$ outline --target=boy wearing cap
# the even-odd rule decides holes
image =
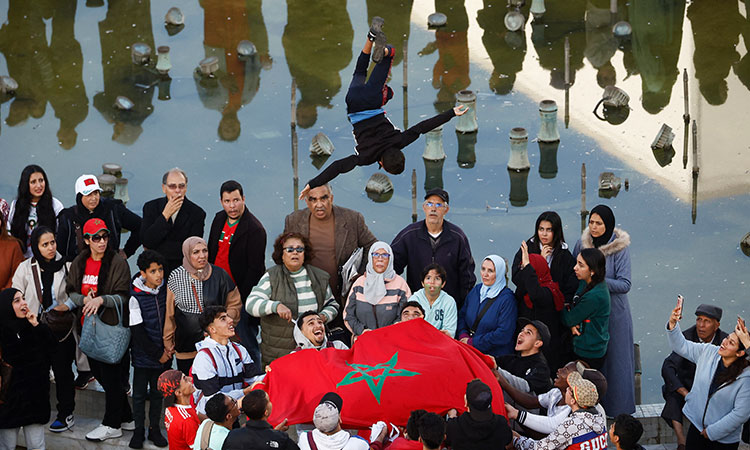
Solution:
[[[446,425],[446,443],[454,450],[491,450],[503,448],[511,442],[512,434],[505,417],[495,414],[492,410],[492,393],[488,385],[476,378],[467,384],[465,399],[466,412],[458,417],[455,409],[451,409],[448,413],[449,418]]]
[[[163,395],[165,404],[173,404],[166,408],[164,420],[167,431],[169,446],[170,450],[190,450],[201,422],[194,406],[196,399],[199,395],[194,386],[191,378],[176,370],[171,369],[162,373],[158,379],[159,390]]]
[[[569,416],[546,437],[538,441],[530,438],[521,436],[513,431],[513,444],[516,449],[523,450],[529,450],[541,448],[548,450],[561,449],[602,449],[607,447],[607,441],[606,418],[598,413],[594,406],[598,403],[598,393],[595,384],[583,378],[579,372],[575,371],[569,374],[567,378],[568,387],[565,394],[565,402],[571,409]]]
[[[314,430],[303,433],[299,436],[299,446],[301,450],[319,449],[324,450],[370,450],[370,444],[360,436],[353,436],[341,428],[341,412],[343,405],[343,399],[334,392],[329,392],[323,396],[313,415]],[[383,443],[385,427],[378,436],[378,442]]]
[[[498,372],[512,385],[523,392],[540,394],[546,392],[551,388],[550,371],[546,360],[541,350],[543,346],[550,342],[550,333],[547,325],[538,320],[532,321],[526,318],[520,318],[518,322],[521,328],[517,338],[515,349],[517,353],[496,358],[498,365]]]
[[[420,135],[446,123],[453,117],[462,115],[468,111],[467,107],[459,106],[414,125],[404,132],[395,127],[386,116],[383,106],[393,97],[393,90],[386,84],[395,52],[394,48],[386,44],[386,38],[382,31],[383,19],[375,16],[366,41],[357,61],[353,77],[346,96],[347,112],[348,119],[352,125],[356,143],[355,154],[333,162],[320,174],[308,182],[300,194],[299,199],[303,199],[311,189],[324,185],[340,174],[349,172],[357,166],[364,166],[377,163],[387,172],[396,175],[403,172],[405,160],[402,149],[418,139]],[[366,76],[371,56],[376,64],[368,81]]]

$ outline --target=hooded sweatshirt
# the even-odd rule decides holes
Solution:
[[[320,346],[315,346],[302,332],[296,324],[293,329],[293,335],[297,348],[293,351],[297,351],[307,349],[313,349],[320,350],[326,348],[344,349],[345,350],[349,348],[347,345],[340,341],[328,341],[328,335],[325,336],[323,342]]]
[[[476,420],[468,411],[457,417],[448,420],[446,426],[446,443],[454,450],[493,450],[503,448],[512,441],[512,433],[504,416],[493,414],[490,419],[482,421]]]
[[[301,435],[298,443],[300,450],[310,450],[308,433],[311,433],[316,445],[319,450],[367,450],[371,447],[368,442],[359,436],[351,436],[346,430],[341,430],[331,435],[327,435],[316,429]]]
[[[425,320],[441,331],[448,331],[453,338],[456,332],[458,317],[458,313],[455,300],[448,294],[444,291],[441,291],[438,297],[431,306],[426,296],[424,288],[414,293],[408,300],[411,301],[416,301],[425,309]]]

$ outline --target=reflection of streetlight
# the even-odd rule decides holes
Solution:
[[[460,133],[456,133],[458,141],[458,147],[457,162],[459,167],[468,169],[475,167],[476,159],[475,147],[477,140],[477,133],[470,133],[466,134]]]
[[[426,193],[433,188],[443,188],[443,170],[445,159],[439,160],[433,160],[423,159],[425,168],[425,174],[424,189]]]
[[[528,144],[528,135],[525,128],[518,127],[512,129],[509,134],[510,138],[510,153],[507,168],[510,170],[521,171],[530,169],[530,163],[528,157],[527,142]]]
[[[555,100],[542,100],[539,104],[539,110],[541,122],[540,131],[539,130],[538,140],[542,142],[554,142],[560,140],[557,124],[557,113],[558,109]]]
[[[528,203],[528,194],[527,181],[529,173],[529,170],[523,170],[519,171],[508,169],[510,180],[510,189],[509,198],[511,206],[522,207]]]
[[[248,40],[241,40],[237,46],[237,53],[240,58],[249,58],[257,54],[257,50],[254,44]]]
[[[523,15],[516,9],[512,9],[505,14],[504,20],[504,24],[508,31],[514,32],[521,30],[521,29],[525,23],[525,19]]]
[[[559,141],[553,142],[545,142],[539,141],[538,143],[540,151],[539,173],[541,178],[546,179],[551,179],[555,178],[558,172],[557,155]]]
[[[169,46],[159,46],[157,49],[158,55],[157,59],[156,70],[162,75],[166,75],[172,67],[169,54],[170,48]]]
[[[443,148],[442,135],[443,126],[442,125],[430,131],[425,134],[425,149],[422,156],[427,160],[442,160],[446,158],[446,155]]]
[[[133,64],[138,65],[145,65],[149,63],[150,59],[151,51],[151,47],[145,43],[140,42],[132,44],[131,49],[131,57]]]
[[[219,68],[219,59],[215,56],[210,56],[205,58],[199,62],[199,70],[201,75],[205,77],[214,77],[215,73]]]
[[[544,0],[532,0],[530,11],[533,16],[535,21],[542,18],[546,11]]]
[[[374,173],[368,180],[366,184],[365,189],[369,198],[378,203],[386,202],[393,196],[393,185],[388,176],[382,173]]]

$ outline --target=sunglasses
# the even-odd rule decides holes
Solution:
[[[92,242],[97,243],[101,241],[105,241],[109,239],[109,234],[107,233],[103,233],[105,234],[98,234],[91,236],[89,236],[89,238]]]
[[[295,252],[300,253],[304,253],[305,249],[305,247],[286,247],[282,249],[287,253],[291,253]]]

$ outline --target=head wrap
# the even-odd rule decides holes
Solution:
[[[208,246],[202,238],[193,236],[188,238],[182,243],[183,260],[182,265],[190,274],[194,276],[200,281],[204,281],[208,279],[212,272],[212,267],[209,262],[203,269],[196,269],[191,263],[191,255],[195,247],[199,245]]]
[[[24,329],[31,327],[31,325],[26,318],[18,318],[13,307],[13,301],[16,293],[21,291],[14,288],[8,288],[0,291],[0,332],[3,338],[11,335],[15,335]],[[6,339],[2,339],[1,343]]]
[[[47,233],[55,234],[48,227],[40,226],[33,230],[30,237],[31,241],[31,248],[34,258],[37,262],[41,270],[42,298],[39,300],[45,310],[52,304],[52,293],[55,273],[62,269],[65,264],[65,260],[57,253],[52,261],[47,261],[41,254],[39,247],[39,243],[41,236]]]
[[[504,259],[497,255],[492,254],[485,257],[483,261],[488,260],[494,264],[496,274],[495,283],[491,286],[481,285],[480,292],[480,303],[488,298],[495,298],[506,285],[507,284],[505,276],[506,272],[506,265]]]
[[[597,248],[608,243],[610,240],[614,231],[615,225],[615,217],[611,209],[605,205],[598,205],[591,210],[589,217],[589,220],[593,214],[599,215],[605,227],[605,232],[599,237],[592,237],[594,246]]]
[[[385,242],[379,241],[371,245],[369,250],[364,287],[364,297],[367,302],[373,305],[377,305],[387,293],[385,282],[394,278],[396,275],[393,265],[393,253],[391,247]],[[377,273],[374,268],[372,254],[383,248],[390,256],[386,270],[382,273]]]
[[[552,280],[550,271],[545,258],[538,254],[531,253],[529,256],[530,265],[534,268],[540,286],[549,289],[552,293],[555,309],[557,311],[561,311],[563,307],[565,299],[563,294],[559,288],[559,284]],[[530,309],[534,309],[534,305],[530,298],[528,292],[524,296],[524,304]]]

